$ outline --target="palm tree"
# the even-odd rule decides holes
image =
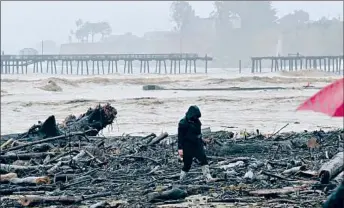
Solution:
[[[79,28],[83,25],[83,20],[82,19],[78,19],[78,21],[77,19],[75,23],[78,29]]]

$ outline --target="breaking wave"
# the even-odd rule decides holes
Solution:
[[[205,104],[214,103],[227,103],[225,104],[234,103],[239,103],[245,100],[245,102],[252,102],[256,100],[256,98],[228,98],[208,95],[206,96],[191,98],[186,97],[172,98],[143,97],[130,98],[120,99],[108,99],[104,100],[90,99],[76,99],[68,100],[46,101],[17,101],[3,102],[3,104],[10,105],[25,107],[40,106],[85,106],[101,104],[109,103],[126,104],[138,106],[154,106],[161,105],[166,103],[173,104],[171,103],[179,104],[183,101],[188,102],[190,99],[198,103],[207,103]],[[295,96],[287,95],[289,96],[277,97],[270,97],[258,98],[262,101],[273,102],[289,102],[292,100],[302,100],[307,98],[309,96]]]
[[[267,73],[253,75],[251,74],[242,75],[237,73],[231,74],[225,74],[193,75],[188,74],[168,75],[115,75],[91,76],[93,77],[71,75],[69,76],[63,75],[60,77],[42,77],[38,80],[36,75],[30,79],[25,76],[26,75],[14,78],[10,76],[4,77],[1,79],[1,83],[6,83],[10,84],[28,82],[38,83],[43,84],[50,83],[50,85],[56,84],[56,86],[64,87],[62,86],[75,87],[79,87],[84,84],[109,85],[117,85],[121,84],[138,85],[157,84],[164,85],[182,83],[186,83],[201,82],[205,84],[229,84],[236,83],[255,82],[275,84],[282,84],[316,82],[324,82],[326,83],[331,82],[340,76],[331,73],[317,70],[303,70],[301,71],[283,71],[275,73]],[[44,90],[49,90],[49,87],[44,87]],[[58,91],[56,88],[49,91]]]
[[[53,81],[51,80],[49,80],[48,83],[42,86],[38,87],[40,89],[45,91],[60,92],[62,91],[62,88]]]
[[[326,77],[330,77],[334,76],[334,74],[330,72],[328,72],[317,70],[302,70],[298,71],[282,71],[279,73],[283,76],[292,77],[300,77],[305,78],[303,77],[313,78],[318,77],[316,78]]]
[[[1,90],[1,97],[8,95],[8,92],[5,90]]]
[[[49,81],[47,82],[51,81],[55,83],[66,85],[71,86],[77,87],[79,85],[72,80],[65,78],[51,77],[53,78],[50,78],[42,80],[40,81]]]
[[[287,77],[275,76],[271,77],[265,76],[252,76],[248,77],[244,77],[225,79],[227,78],[218,78],[208,79],[209,83],[214,84],[239,83],[250,82],[254,81],[257,82],[273,84],[284,84],[299,83],[316,82],[320,82],[329,83],[339,78],[334,77],[318,78],[312,77]]]

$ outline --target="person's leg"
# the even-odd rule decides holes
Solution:
[[[192,149],[186,146],[186,147],[183,148],[183,166],[180,176],[180,180],[186,179],[185,178],[191,167],[193,158]]]
[[[206,158],[205,152],[203,146],[200,146],[195,153],[196,153],[195,156],[200,163],[201,167],[202,167],[202,171],[203,175],[207,181],[209,181],[213,180],[213,179],[210,173],[207,157]]]
[[[202,146],[198,146],[200,147],[195,148],[194,154],[196,159],[199,161],[201,166],[203,166],[208,165],[208,161],[206,156],[205,154],[204,147]]]

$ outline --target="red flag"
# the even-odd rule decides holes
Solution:
[[[309,110],[326,114],[333,117],[344,117],[344,78],[342,78],[325,87],[318,92],[310,98],[297,108],[297,110]]]

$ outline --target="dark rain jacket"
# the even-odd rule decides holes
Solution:
[[[343,180],[339,187],[332,193],[325,203],[324,202],[323,208],[337,208],[344,207],[344,182]]]
[[[190,106],[184,118],[181,119],[178,126],[178,149],[182,149],[186,145],[190,146],[191,145],[196,147],[203,146],[202,136],[201,131],[201,125],[202,125],[199,119],[201,117],[201,113],[198,107],[196,106]]]

